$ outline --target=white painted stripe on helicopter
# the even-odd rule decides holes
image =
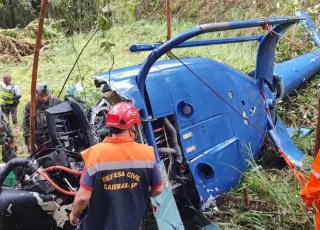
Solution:
[[[62,228],[63,228],[65,224],[69,221],[69,217],[68,212],[69,214],[72,208],[72,204],[69,204],[60,206],[60,205],[53,196],[53,200],[45,201],[41,198],[39,193],[33,192],[31,192],[36,199],[38,204],[42,209],[44,211],[49,215],[56,221],[57,227]]]
[[[107,162],[99,163],[95,164],[91,167],[87,169],[89,176],[91,176],[98,172],[106,170],[124,169],[128,169],[130,168],[134,169],[143,168],[153,168],[155,163],[154,161],[143,160],[141,161],[125,161]]]
[[[8,214],[5,216],[11,216],[12,214],[11,207],[12,209],[12,204],[10,204],[7,209]]]
[[[53,215],[53,218],[56,222],[58,227],[62,228],[63,230],[64,225],[69,222],[69,217],[68,212],[69,214],[72,208],[72,202],[71,204],[63,205],[58,208]]]

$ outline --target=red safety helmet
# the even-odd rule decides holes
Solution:
[[[107,119],[106,126],[108,127],[112,127],[120,129],[128,129],[135,124],[141,125],[140,115],[137,109],[133,104],[126,102],[122,102],[115,104],[110,110],[107,115]]]

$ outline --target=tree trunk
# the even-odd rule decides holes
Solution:
[[[47,9],[47,16],[49,20],[53,18],[55,18],[54,6],[53,6],[51,2],[48,2]]]
[[[135,17],[136,21],[142,20],[141,19],[141,4],[137,4],[135,8]]]
[[[4,14],[3,19],[4,23],[3,27],[6,28],[10,28],[11,22],[10,17],[8,17],[7,11],[9,7],[8,8],[8,4],[6,0],[2,0],[3,6],[3,16]]]
[[[73,8],[75,21],[77,21],[79,18],[78,9],[77,4],[77,0],[73,0]]]
[[[15,13],[14,11],[14,7],[13,0],[9,0],[9,6],[11,18],[12,26],[11,28],[15,28],[17,24],[16,21]]]

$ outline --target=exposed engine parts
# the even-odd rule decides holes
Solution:
[[[40,226],[44,229],[59,226],[57,229],[71,229],[68,219],[68,214],[71,210],[71,205],[74,196],[79,187],[80,176],[83,164],[80,152],[86,148],[100,141],[105,137],[109,135],[109,130],[105,126],[106,115],[112,105],[122,100],[115,92],[111,92],[89,110],[85,111],[80,102],[73,97],[68,97],[66,101],[48,109],[46,112],[47,121],[51,140],[39,149],[28,158],[16,158],[9,162],[0,172],[0,183],[1,185],[11,171],[19,166],[21,177],[18,184],[12,188],[3,188],[0,194],[0,200],[5,199],[9,202],[0,204],[0,213],[12,212],[9,217],[0,217],[0,229],[21,229],[22,225],[16,223],[16,219],[21,217],[24,213],[22,206],[29,205],[33,207],[28,211],[38,213],[36,217],[31,218],[31,214],[24,217],[23,229],[33,229]],[[158,150],[167,168],[170,180],[176,189],[188,183],[191,177],[184,166],[182,153],[178,140],[178,133],[174,125],[174,117],[166,117],[154,121],[154,129],[158,146]],[[143,130],[139,127],[137,130],[137,142],[146,143],[145,136]],[[46,225],[33,218],[39,218],[50,219]],[[58,215],[53,214],[64,208],[64,215],[61,211]],[[30,223],[30,228],[26,227]]]

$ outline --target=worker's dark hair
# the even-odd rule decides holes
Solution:
[[[122,133],[126,131],[126,129],[120,129],[112,127],[110,127],[110,133],[113,134],[118,134]]]

